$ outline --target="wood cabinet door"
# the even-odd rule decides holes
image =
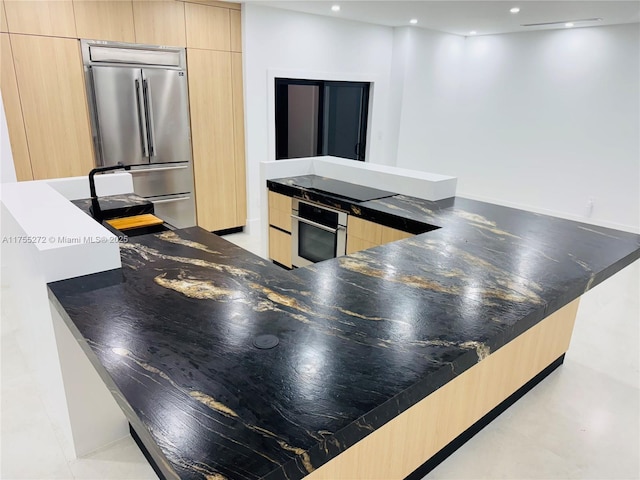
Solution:
[[[0,0],[0,32],[8,32],[8,26],[6,18],[5,8],[4,4],[4,0]]]
[[[58,0],[54,1],[42,0],[4,0],[9,32],[16,33],[63,37],[76,37],[76,28],[72,0]]]
[[[292,258],[291,235],[269,226],[269,258],[289,268],[292,268]]]
[[[19,92],[34,179],[44,179],[87,175],[94,165],[94,159],[90,126],[79,41],[72,39],[10,34],[10,37]]]
[[[171,1],[133,0],[133,11],[136,42],[145,44],[169,46],[186,46],[184,4],[183,2],[175,1]]]
[[[185,12],[187,43],[188,48],[193,48],[217,50],[230,51],[230,10],[226,8],[214,7],[191,3],[185,3]]]
[[[244,126],[243,76],[242,69],[242,53],[231,53],[232,67],[233,109],[234,141],[236,176],[236,195],[237,199],[236,212],[237,225],[245,225],[247,217],[246,171],[245,139]]]
[[[236,52],[242,52],[241,20],[241,11],[237,10],[230,10],[231,30],[231,51]]]
[[[136,42],[135,36],[133,14],[133,4],[131,0],[73,0],[78,38],[126,42]]]
[[[365,240],[378,246],[381,242],[381,225],[379,224],[350,215],[348,218],[348,225],[347,236],[354,236]]]
[[[20,102],[13,59],[10,42],[9,34],[3,33],[0,36],[1,45],[0,56],[0,87],[6,118],[12,154],[17,180],[33,180],[33,177],[23,118],[22,109]]]
[[[374,243],[358,237],[352,235],[347,237],[346,254],[351,254],[360,251],[375,247],[379,245],[378,243]]]
[[[291,217],[292,211],[292,198],[272,191],[268,191],[268,199],[269,215],[268,213],[269,224],[280,229],[290,233],[292,229],[292,221]]]
[[[383,226],[381,228],[381,244],[384,244],[397,241],[403,239],[411,237],[413,235],[407,232],[389,227]]]
[[[353,216],[349,215],[348,219],[347,234],[347,254],[353,253],[370,248],[413,236],[412,234]]]
[[[213,231],[240,226],[237,219],[237,188],[233,115],[232,64],[230,52],[192,49],[187,50],[188,75],[191,121],[197,216],[198,225],[207,230]]]

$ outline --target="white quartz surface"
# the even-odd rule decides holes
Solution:
[[[432,201],[448,198],[455,196],[457,182],[457,178],[445,175],[418,171],[328,156],[294,159],[263,162],[261,166],[262,184],[270,179],[302,175],[314,174],[352,183],[385,190]]]
[[[99,197],[132,193],[134,193],[132,175],[126,172],[113,172],[94,176],[96,188],[96,192]],[[44,180],[40,181],[49,185],[69,200],[76,200],[90,197],[90,190],[87,176]]]
[[[3,206],[3,212],[9,214],[19,227],[15,230],[3,225],[3,242],[18,245],[30,243],[39,255],[38,261],[42,265],[45,281],[49,282],[121,267],[120,260],[118,238],[79,209],[57,191],[44,182],[19,182],[4,185],[0,194]]]
[[[12,293],[8,298],[3,298],[3,304],[10,304],[14,315],[9,319],[3,318],[2,333],[13,332],[21,349],[31,352],[25,360],[38,381],[47,415],[56,420],[58,432],[75,455],[82,455],[97,447],[126,435],[126,421],[104,414],[99,420],[108,425],[108,438],[83,435],[83,408],[68,402],[67,393],[77,394],[71,387],[93,393],[100,389],[82,372],[93,371],[86,356],[77,354],[64,340],[69,334],[63,325],[55,332],[47,292],[46,283],[118,268],[121,266],[118,238],[68,200],[89,197],[88,177],[78,177],[66,179],[10,183],[3,183],[0,190],[2,235],[1,244],[3,281],[10,281]],[[131,176],[127,174],[97,179],[98,192],[103,195],[132,192]],[[113,401],[108,394],[100,396],[106,402]],[[92,401],[92,408],[96,405],[95,394]],[[64,372],[60,365],[66,362]]]

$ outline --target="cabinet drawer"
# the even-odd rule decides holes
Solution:
[[[278,210],[269,209],[269,224],[290,233],[292,228],[291,211],[287,212],[283,212]]]
[[[291,223],[292,203],[291,197],[269,191],[268,193],[269,205],[269,224],[279,228],[287,232],[291,232],[292,227]]]
[[[269,208],[285,212],[291,213],[292,207],[292,198],[285,195],[269,191],[268,196]]]
[[[130,172],[133,178],[134,192],[138,195],[145,197],[186,193],[193,192],[193,183],[190,164],[186,163],[184,164],[170,164],[166,166],[137,169],[132,169]]]
[[[292,258],[291,235],[269,226],[269,258],[289,268],[292,268]]]

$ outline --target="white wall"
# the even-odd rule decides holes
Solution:
[[[457,41],[422,33],[414,35],[408,70],[405,78],[398,152],[398,166],[458,176],[458,195],[488,200],[629,230],[640,230],[640,125],[639,24],[628,25],[569,29],[466,38],[461,53]],[[461,77],[459,85],[455,82],[457,68]],[[592,211],[587,207],[590,199],[594,201]],[[446,79],[453,76],[450,89]]]
[[[273,76],[290,76],[296,78],[308,78],[353,80],[374,82],[370,119],[367,159],[373,163],[394,164],[395,152],[387,141],[387,133],[390,129],[388,118],[389,86],[393,40],[393,32],[391,28],[270,8],[252,4],[245,4],[243,16],[243,35],[247,160],[248,214],[250,228],[255,228],[260,216],[260,191],[266,187],[260,184],[260,162],[275,159],[274,137]]]
[[[451,167],[445,162],[436,161],[451,154],[452,141],[458,142],[463,139],[457,138],[459,115],[457,107],[461,84],[465,42],[464,37],[423,29],[407,27],[397,29],[394,46],[395,69],[402,68],[403,74],[394,81],[394,89],[402,88],[401,98],[398,102],[400,111],[397,153],[397,166],[429,171],[429,166],[438,167],[430,171],[442,174],[451,174]]]

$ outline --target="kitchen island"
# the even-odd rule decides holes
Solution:
[[[373,465],[378,478],[391,478],[376,464],[394,463],[394,457],[414,457],[399,467],[404,477],[537,376],[560,364],[568,343],[579,296],[640,257],[640,236],[459,198],[434,203],[398,195],[348,209],[355,215],[426,223],[439,228],[411,238],[289,272],[198,228],[139,237],[121,246],[122,269],[50,284],[51,300],[122,407],[162,474],[168,477],[228,479],[281,478],[355,478],[351,466]],[[280,343],[272,349],[255,348],[256,337],[275,334]],[[357,451],[368,442],[385,443],[388,448],[375,456]],[[395,442],[394,435],[408,439],[421,452]],[[508,370],[518,371],[519,379],[510,379]],[[458,420],[470,409],[475,417]],[[451,429],[441,421],[454,419]]]

